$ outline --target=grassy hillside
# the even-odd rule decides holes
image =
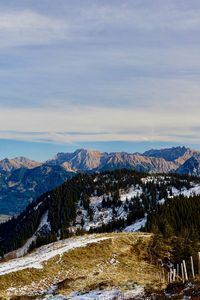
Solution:
[[[122,290],[133,289],[135,284],[139,284],[147,288],[159,289],[165,287],[166,283],[159,279],[159,267],[154,264],[154,255],[151,249],[153,238],[152,234],[138,233],[113,233],[111,234],[96,235],[91,237],[105,237],[106,239],[96,243],[92,243],[83,247],[75,248],[60,255],[53,257],[47,261],[42,263],[42,268],[29,268],[0,276],[0,295],[1,299],[15,299],[14,296],[24,295],[31,296],[38,295],[48,290],[52,285],[57,284],[57,292],[62,294],[67,295],[75,291],[86,291],[93,290],[97,288],[108,288],[117,287]],[[57,242],[47,247],[57,248],[59,242]],[[31,258],[37,257],[36,252],[30,254]],[[81,237],[71,239],[71,240],[79,242]],[[46,248],[42,247],[40,251],[44,252]],[[69,238],[66,243],[70,242]]]

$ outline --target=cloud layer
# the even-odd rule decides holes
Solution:
[[[200,124],[199,114],[200,110],[200,42],[199,38],[200,24],[200,2],[195,0],[188,1],[128,0],[99,0],[73,1],[65,0],[1,1],[0,10],[0,138],[50,142],[69,143],[95,141],[164,141],[186,143],[198,143],[200,136],[199,132]]]

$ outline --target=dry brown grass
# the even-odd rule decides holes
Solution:
[[[108,236],[112,238],[84,247],[75,249],[65,253],[61,257],[59,256],[53,258],[43,264],[43,269],[28,269],[4,275],[0,277],[0,295],[1,299],[8,299],[12,295],[33,295],[35,292],[39,294],[43,290],[47,289],[53,284],[58,283],[59,292],[63,294],[68,294],[74,291],[86,291],[100,287],[120,287],[124,289],[130,288],[135,283],[141,284],[147,287],[151,287],[159,289],[166,285],[161,283],[158,277],[158,267],[151,263],[150,258],[149,247],[152,241],[152,235],[140,233],[114,233],[112,234],[104,234],[100,236]],[[12,287],[13,289],[12,293],[7,290]]]

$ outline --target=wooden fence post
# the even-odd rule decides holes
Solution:
[[[185,280],[183,267],[183,263],[181,263],[181,268],[182,282],[184,283]]]
[[[183,263],[181,263],[181,273],[183,284],[185,281],[185,279],[183,267]]]
[[[177,264],[177,280],[179,276],[179,264]]]
[[[171,269],[169,269],[169,283],[171,283]]]
[[[177,281],[176,280],[176,269],[173,269],[173,282]]]
[[[183,267],[184,271],[185,275],[184,273],[185,277],[184,275],[186,282],[188,280],[188,276],[187,271],[185,260],[183,260]]]
[[[170,267],[169,276],[169,283],[172,283],[173,281],[173,271]]]
[[[194,267],[193,258],[191,255],[190,259],[191,265],[192,277],[195,278]]]

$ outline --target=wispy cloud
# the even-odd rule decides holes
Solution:
[[[89,7],[82,9],[81,16],[89,23],[93,23],[93,27],[94,29],[107,27],[109,25],[114,27],[114,29],[119,28],[125,28],[129,30],[137,29],[149,31],[156,29],[157,30],[165,30],[171,29],[175,31],[182,31],[196,29],[199,24],[200,26],[199,11],[195,9],[192,5],[186,7],[186,1],[171,1],[161,2],[156,0],[154,1],[142,1],[138,2],[122,1],[116,5],[112,1],[102,4],[94,4]]]
[[[50,0],[46,1],[46,5],[40,10],[40,5],[26,5],[24,1],[19,0],[19,2],[24,3],[24,9],[22,4],[19,10],[17,5],[9,6],[5,5],[0,14],[0,28],[1,46],[39,45],[58,40],[73,42],[111,43],[119,41],[126,37],[134,36],[136,42],[142,42],[142,35],[151,34],[152,38],[157,35],[163,40],[165,37],[168,42],[168,35],[173,33],[186,34],[197,31],[200,25],[200,7],[194,0],[194,5],[191,4],[187,5],[187,1],[174,1],[170,0],[165,2],[156,0],[152,1],[142,0],[144,1],[86,1],[88,2],[76,1],[75,5],[71,5],[66,1],[59,1],[61,5],[59,11],[59,5],[50,5]],[[148,42],[152,42],[150,36]],[[165,31],[165,36],[161,36]],[[50,11],[47,6],[51,7]]]
[[[22,11],[0,12],[0,31],[1,47],[19,46],[28,45],[43,44],[51,42],[57,40],[62,39],[66,39],[67,35],[67,28],[68,30],[67,22],[48,15],[42,14],[36,11],[30,10],[22,10]]]

